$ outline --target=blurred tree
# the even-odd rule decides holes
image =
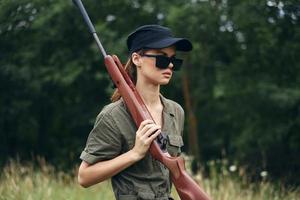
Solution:
[[[300,110],[299,58],[298,54],[300,37],[299,24],[300,10],[295,1],[278,2],[272,1],[193,1],[180,7],[171,7],[171,11],[168,17],[168,24],[184,35],[188,35],[193,40],[195,48],[189,59],[190,64],[186,70],[190,81],[193,86],[191,93],[194,104],[194,110],[199,120],[199,141],[202,160],[207,160],[225,157],[234,160],[238,160],[241,165],[249,166],[249,171],[254,172],[261,170],[269,170],[273,176],[288,177],[299,177],[300,161],[296,158],[300,149],[300,137],[296,130],[299,128]]]
[[[0,4],[0,97],[0,130],[1,134],[0,151],[2,164],[9,157],[18,155],[22,158],[29,158],[33,155],[43,155],[48,159],[64,165],[72,161],[77,160],[80,152],[84,146],[88,133],[91,129],[96,116],[102,107],[109,102],[109,98],[113,89],[108,76],[105,70],[101,56],[79,12],[71,1],[46,0],[3,0]],[[122,60],[126,60],[125,40],[128,33],[141,24],[154,23],[160,23],[161,19],[158,15],[160,11],[159,1],[148,2],[142,1],[105,1],[97,2],[88,0],[84,3],[95,25],[100,37],[107,51],[121,56]]]
[[[219,1],[191,0],[187,1],[177,0],[170,2],[155,0],[96,1],[92,0],[85,0],[84,3],[108,53],[118,54],[124,63],[128,57],[125,45],[126,36],[137,26],[153,23],[170,26],[176,34],[192,39],[194,51],[186,57],[186,65],[182,72],[176,73],[171,84],[162,90],[165,95],[185,106],[187,116],[186,143],[185,149],[193,154],[202,163],[214,159],[227,158],[249,168],[249,173],[267,169],[272,176],[299,179],[300,162],[297,158],[300,147],[300,136],[298,132],[300,125],[300,93],[299,72],[300,32],[299,28],[300,6],[296,1],[249,1],[225,0]],[[66,165],[77,159],[97,114],[108,101],[113,88],[103,66],[102,58],[77,9],[70,1],[46,0],[1,0],[0,8],[0,162],[18,154],[22,158],[28,159],[33,155],[42,155],[60,165]]]

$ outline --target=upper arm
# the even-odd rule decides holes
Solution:
[[[100,113],[100,116],[98,116],[94,127],[90,133],[87,140],[85,149],[81,154],[80,158],[87,163],[92,164],[104,160],[108,160],[113,158],[120,154],[122,145],[122,139],[120,131],[117,125],[114,120],[109,113]],[[82,166],[86,166],[85,164]]]

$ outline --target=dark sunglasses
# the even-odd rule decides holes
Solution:
[[[164,55],[153,55],[143,54],[140,56],[151,57],[156,58],[156,67],[160,69],[166,69],[168,68],[170,63],[174,64],[172,69],[175,71],[178,71],[180,69],[183,62],[183,60],[181,59],[176,58],[175,56],[169,57],[168,57]]]

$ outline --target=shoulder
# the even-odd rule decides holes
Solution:
[[[117,100],[119,101],[113,102],[111,103],[103,107],[103,108],[98,115],[96,119],[96,123],[102,120],[103,119],[109,119],[109,121],[113,122],[116,117],[120,116],[120,114],[127,115],[127,111],[124,103],[122,99]]]
[[[125,105],[122,99],[120,99],[115,102],[113,102],[103,107],[103,108],[101,112],[101,113],[106,114],[111,114],[125,110]]]

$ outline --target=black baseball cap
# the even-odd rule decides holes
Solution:
[[[193,49],[192,44],[188,39],[184,38],[178,38],[173,36],[171,30],[168,28],[163,26],[157,25],[145,25],[138,28],[128,36],[127,41],[127,45],[129,53],[132,54],[132,53],[142,49],[159,49],[168,47],[174,45],[175,45],[177,51],[189,51]]]

